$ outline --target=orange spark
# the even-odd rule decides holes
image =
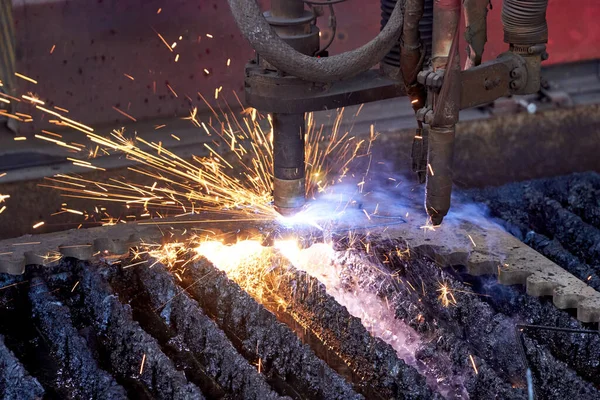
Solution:
[[[46,130],[42,130],[41,132],[49,135],[57,137],[62,138],[62,135],[51,132]]]
[[[471,236],[472,235],[467,235],[472,243],[474,247],[478,247],[477,246],[475,242]]]
[[[73,161],[73,165],[83,167],[97,170],[106,171],[106,169],[99,167],[98,167],[91,165],[74,162]]]
[[[133,117],[125,112],[114,106],[112,108],[119,113],[135,122],[137,122],[137,120]]]
[[[432,176],[434,176],[434,172],[431,166],[431,164],[427,164],[427,166]]]
[[[4,93],[0,92],[0,96],[2,96],[18,102],[22,102],[21,101],[20,99],[9,95]]]
[[[80,151],[80,148],[68,145],[68,144],[62,141],[58,141],[58,140],[42,136],[43,135],[38,135],[36,134],[35,136],[36,138],[51,142],[52,142],[61,146],[75,150]]]
[[[473,356],[471,354],[469,355],[471,363],[476,374],[477,376],[478,374],[478,370],[475,363]]]
[[[80,211],[71,209],[62,209],[65,211],[69,213],[80,215],[83,215],[84,213]],[[74,246],[77,247],[79,246]]]
[[[165,45],[169,50],[169,51],[173,52],[173,50],[168,43],[164,38],[162,35],[152,28],[154,31]]]
[[[35,84],[39,83],[37,81],[29,77],[24,75],[17,72],[15,72],[15,76],[33,83]]]
[[[146,359],[146,355],[144,352],[143,356],[140,369],[140,373],[138,374],[142,375],[143,374],[144,366]]]
[[[69,113],[69,110],[62,108],[58,106],[54,106],[53,108],[55,108],[57,110],[67,113]]]
[[[26,95],[22,95],[21,97],[26,100],[28,100],[33,103],[36,103],[41,105],[45,105],[46,104],[42,101],[34,97]]]
[[[50,114],[58,117],[62,120],[65,121],[70,124],[80,127],[89,131],[92,132],[94,131],[93,128],[89,127],[85,125],[65,117],[58,113],[40,106],[36,106],[36,108]]]
[[[170,85],[170,84],[167,83],[166,85],[176,98],[178,98],[178,96],[176,92],[174,90]]]

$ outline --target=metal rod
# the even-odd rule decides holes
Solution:
[[[299,18],[303,16],[304,8],[304,4],[303,0],[271,0],[271,14],[275,17],[289,18],[290,19]]]
[[[428,136],[428,159],[426,180],[425,207],[433,225],[439,225],[450,209],[452,186],[452,167],[454,151],[455,126],[458,121],[460,105],[460,62],[458,52],[458,27],[460,20],[461,0],[440,0],[434,2],[434,13],[432,59],[432,64],[436,72],[443,70],[444,76],[443,84],[439,94],[431,89],[428,97],[433,98],[433,115]]]
[[[515,324],[515,334],[517,341],[519,352],[524,365],[525,366],[527,378],[529,399],[532,400],[535,398],[535,391],[532,371],[529,364],[525,348],[526,348],[524,339],[523,330],[527,329],[538,330],[542,330],[575,334],[595,334],[600,335],[600,330],[575,329],[549,326],[526,324]]]

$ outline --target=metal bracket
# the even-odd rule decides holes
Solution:
[[[299,113],[324,110],[403,96],[406,94],[404,85],[399,81],[388,78],[382,75],[376,70],[369,70],[353,78],[330,84],[308,82],[292,76],[283,76],[277,72],[263,69],[255,63],[249,63],[246,69],[245,92],[247,105],[265,112],[292,113]]]

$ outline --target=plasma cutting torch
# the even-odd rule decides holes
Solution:
[[[381,32],[370,42],[355,50],[331,56],[327,52],[331,39],[325,48],[320,47],[319,30],[315,23],[324,6],[329,8],[331,29],[336,30],[334,5],[348,0],[271,0],[271,9],[263,13],[255,0],[228,0],[233,15],[240,30],[256,51],[256,57],[246,65],[245,92],[247,104],[263,112],[272,113],[274,158],[274,204],[280,213],[286,215],[295,214],[305,203],[305,166],[304,157],[305,113],[408,95],[413,106],[418,124],[413,144],[413,168],[422,183],[426,182],[425,207],[433,225],[439,225],[450,209],[455,128],[460,110],[489,103],[502,96],[532,94],[540,89],[541,62],[547,58],[546,47],[548,36],[546,18],[547,0],[504,0],[502,10],[504,40],[510,48],[493,61],[481,63],[487,30],[486,21],[490,0],[381,0],[382,22]],[[457,44],[462,7],[466,23],[467,59],[461,71]]]

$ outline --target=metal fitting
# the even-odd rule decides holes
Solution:
[[[288,215],[293,215],[301,209],[305,203],[305,178],[303,178],[292,180],[287,180],[276,178],[274,178],[274,187],[273,196],[276,210],[281,214],[285,216]]]
[[[425,86],[429,89],[436,91],[440,90],[443,84],[444,76],[444,71],[445,70],[441,69],[437,71],[428,70],[422,71],[417,75],[417,82]]]
[[[424,107],[416,111],[416,117],[417,121],[418,121],[426,123],[426,119],[431,120],[433,113],[432,109],[429,107]],[[429,115],[429,117],[426,116]]]

